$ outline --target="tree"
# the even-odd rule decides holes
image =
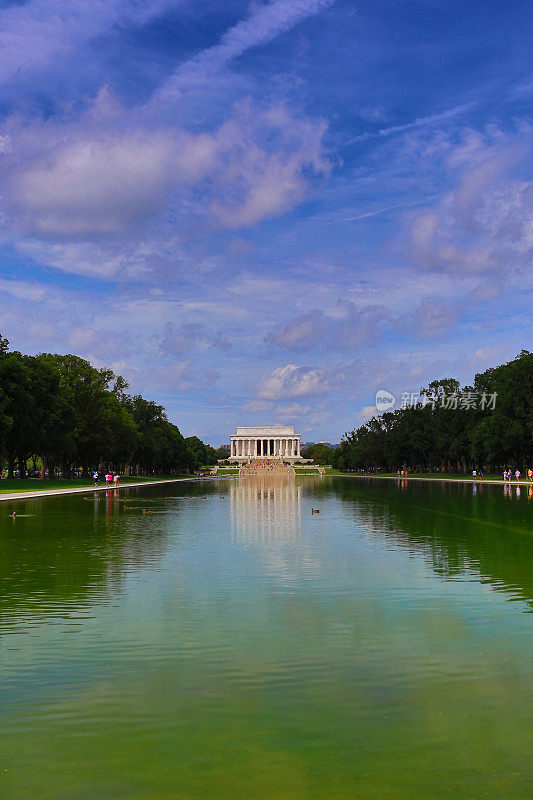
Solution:
[[[136,465],[137,470],[147,473],[160,472],[170,473],[187,471],[193,467],[191,457],[185,441],[178,428],[168,421],[163,407],[136,395],[127,399],[126,403],[136,424],[139,434],[139,439],[132,457],[132,463]]]
[[[302,456],[307,459],[311,459],[318,464],[325,465],[331,465],[333,450],[326,445],[320,444],[309,445],[303,452]]]
[[[512,464],[519,466],[533,464],[533,354],[523,350],[513,361],[475,376],[474,385],[461,388],[457,380],[450,378],[433,381],[420,391],[421,402],[373,418],[359,428],[345,435],[332,462],[342,469],[380,469],[395,470],[402,467],[418,470],[466,471],[475,467],[490,468]]]
[[[186,437],[185,441],[190,458],[194,469],[198,469],[202,466],[208,464],[208,457],[206,445],[196,436]]]

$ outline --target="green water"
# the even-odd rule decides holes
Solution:
[[[301,478],[271,483],[251,479],[121,490],[120,497],[70,496],[0,504],[0,579],[1,599],[0,796],[9,800],[136,800],[360,798],[364,800],[491,799],[533,798],[533,615],[533,499],[528,491],[466,485],[329,479]]]

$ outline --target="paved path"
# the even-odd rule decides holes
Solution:
[[[36,490],[24,492],[13,492],[0,494],[0,501],[10,500],[27,499],[65,494],[88,493],[88,492],[105,491],[116,487],[100,486],[96,487],[89,485],[84,487],[42,490]],[[197,478],[191,475],[191,477],[130,483],[122,483],[118,489],[138,487],[187,481],[207,480],[211,478]]]

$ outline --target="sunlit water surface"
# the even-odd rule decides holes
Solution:
[[[115,498],[92,494],[0,504],[1,675],[0,740],[0,795],[8,800],[102,800],[277,799],[341,798],[425,800],[441,797],[510,800],[533,797],[532,746],[533,634],[533,499],[528,489],[465,485],[306,478],[272,481],[251,478],[198,484],[187,483],[121,491]]]

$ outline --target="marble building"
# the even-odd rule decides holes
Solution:
[[[290,463],[307,461],[300,455],[300,434],[295,434],[293,426],[260,426],[258,427],[237,427],[236,432],[230,436],[230,450],[229,461],[246,461],[257,458],[279,458]]]

